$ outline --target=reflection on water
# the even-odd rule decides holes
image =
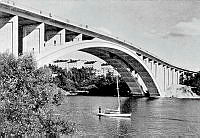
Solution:
[[[122,107],[122,112],[132,113],[131,118],[127,119],[112,118],[102,117],[99,119],[96,115],[98,111],[98,107],[100,106],[104,109],[106,108],[117,109],[117,97],[100,97],[78,96],[72,97],[67,97],[61,108],[63,114],[67,116],[65,117],[73,121],[77,124],[77,128],[78,132],[74,135],[89,136],[187,136],[200,135],[200,104],[199,100],[189,99],[155,98],[134,98],[122,97],[121,100]]]

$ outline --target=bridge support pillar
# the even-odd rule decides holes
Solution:
[[[168,76],[167,73],[168,71],[166,66],[164,64],[163,67],[163,77],[164,75],[163,79],[164,83],[163,81],[164,87],[164,91],[166,91],[167,85]]]
[[[168,77],[167,84],[167,88],[171,86],[173,83],[174,85],[174,69],[169,67],[167,67],[167,79]]]
[[[167,65],[166,69],[167,73],[167,84],[166,88],[168,88],[170,84],[170,69]]]
[[[145,64],[147,65],[148,59],[147,57],[143,56],[142,57],[142,58]]]
[[[179,78],[178,75],[178,70],[175,69],[175,73],[174,71],[175,75],[174,79],[175,77],[174,81],[176,85],[179,84],[178,79]]]
[[[181,72],[179,71],[177,71],[177,83],[180,84],[180,80]]]
[[[143,56],[140,54],[136,52],[136,55],[142,60],[143,60]]]
[[[176,74],[176,70],[174,69],[172,69],[172,84],[177,84],[176,78],[177,80]]]
[[[38,25],[37,24],[35,25],[28,25],[23,27],[23,53],[30,52],[37,53],[35,54],[40,54],[40,53],[44,48],[44,23],[42,23]]]
[[[152,61],[152,73],[154,76],[156,80],[157,77],[157,62],[156,61]]]
[[[63,29],[59,32],[60,34],[61,39],[60,37],[61,41],[60,39],[61,45],[63,45],[65,44],[66,37],[65,39],[66,34],[66,30],[64,29]]]
[[[164,94],[166,82],[165,78],[166,78],[165,70],[165,66],[164,66],[160,63],[156,63],[157,65],[157,71],[155,72],[157,72],[156,76],[156,80],[159,84],[160,89],[161,91],[160,95],[162,96]]]
[[[160,85],[159,84],[161,92],[160,95],[162,96],[164,91],[165,91],[164,77],[164,69],[163,65],[162,65],[159,63],[157,63],[157,75],[156,79],[157,81]]]
[[[148,58],[147,63],[147,65],[150,71],[151,70],[152,71],[153,63],[152,65],[152,60]],[[153,74],[154,73],[152,73],[152,74]]]
[[[151,61],[152,60],[144,56],[143,57],[144,62],[149,69],[150,71],[152,67]]]
[[[174,84],[174,69],[172,68],[170,69],[171,75],[170,79],[171,78],[170,86]]]
[[[11,18],[2,18],[0,22],[0,43],[1,41],[0,47],[0,51],[6,51],[6,50],[8,51],[16,56],[18,56],[18,16],[15,16]]]
[[[82,41],[82,34],[80,34],[76,36],[73,40],[73,41],[78,42],[78,41]]]
[[[155,79],[157,79],[158,73],[158,63],[154,61],[153,64],[154,62],[154,71]]]
[[[64,45],[65,43],[65,29],[63,29],[59,31],[55,30],[51,30],[45,31],[45,41],[46,41],[44,46],[47,47],[47,46],[51,46]]]
[[[163,65],[162,65],[159,63],[155,63],[155,70],[156,74],[155,72],[156,77],[155,75],[156,80],[159,84],[160,89],[161,91],[160,95],[162,96],[164,91],[165,84],[164,83],[164,69]]]

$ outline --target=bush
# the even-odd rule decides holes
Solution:
[[[32,55],[28,55],[16,58],[12,55],[8,53],[0,54],[0,135],[12,135],[17,136],[28,135],[26,136],[35,135],[46,134],[50,135],[61,134],[68,134],[74,131],[73,124],[71,124],[54,115],[54,111],[55,107],[62,98],[60,90],[53,82],[51,70],[49,68],[45,67],[37,69],[36,63]]]

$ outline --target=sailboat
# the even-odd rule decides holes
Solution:
[[[99,113],[96,115],[100,116],[113,117],[131,117],[131,114],[129,113],[130,114],[126,113],[121,113],[120,102],[119,88],[118,81],[118,76],[116,77],[117,83],[117,88],[118,102],[118,109],[117,110],[115,109],[106,109],[104,112],[104,113],[99,110]]]

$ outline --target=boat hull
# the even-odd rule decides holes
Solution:
[[[103,113],[99,113],[96,115],[100,116],[113,117],[131,117],[131,114],[124,114],[126,113],[122,114],[115,114],[111,113],[113,114]]]

